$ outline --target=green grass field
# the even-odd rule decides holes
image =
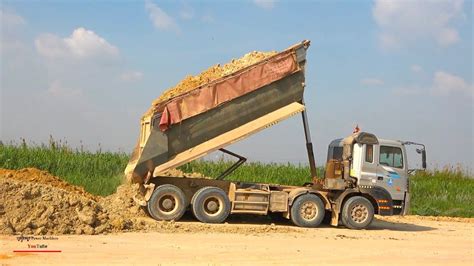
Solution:
[[[52,141],[47,145],[27,145],[24,141],[21,145],[0,144],[0,168],[17,169],[32,167],[48,171],[72,184],[82,186],[91,193],[104,196],[113,193],[118,185],[123,182],[123,171],[128,161],[127,153],[95,152],[72,149],[58,142]],[[410,178],[410,182],[412,198],[412,214],[424,215],[474,217],[474,178],[461,169],[457,168],[443,168],[445,169],[426,172],[420,172]],[[296,185],[300,185],[310,181],[309,168],[303,165],[281,164],[265,164],[253,162],[245,164],[225,179],[253,182]],[[207,161],[199,160],[180,167],[183,172],[197,172],[214,178],[232,163],[231,162],[221,161]],[[318,167],[319,177],[324,169]]]

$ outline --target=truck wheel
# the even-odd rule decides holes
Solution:
[[[324,217],[325,213],[324,204],[320,198],[316,195],[312,194],[305,194],[296,198],[291,207],[291,219],[295,225],[302,227],[316,227],[320,225]]]
[[[192,209],[194,216],[200,221],[206,223],[220,223],[224,221],[228,216],[230,212],[230,203],[229,199],[227,195],[222,189],[215,187],[204,187],[197,191],[193,196],[191,201]]]
[[[175,186],[170,184],[165,184],[157,187],[154,191],[147,204],[148,213],[149,213],[151,217],[157,220],[163,220],[167,221],[174,220],[179,220],[185,212],[186,208],[186,203],[185,196],[182,190]]]
[[[374,209],[372,203],[367,199],[361,196],[355,196],[348,199],[345,203],[343,207],[342,214],[342,223],[347,227],[351,229],[363,229],[369,226],[373,219],[374,215]]]

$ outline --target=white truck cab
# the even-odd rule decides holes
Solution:
[[[426,168],[426,155],[424,145],[416,143],[393,140],[381,139],[376,138],[373,134],[362,132],[343,139],[341,138],[332,141],[329,146],[327,162],[343,162],[344,144],[349,144],[346,153],[348,153],[347,159],[349,162],[349,179],[354,181],[354,186],[361,188],[374,188],[385,191],[389,194],[392,201],[393,214],[407,214],[409,207],[409,172],[407,154],[405,146],[415,144],[423,147],[417,151],[422,154],[423,163],[423,167]]]

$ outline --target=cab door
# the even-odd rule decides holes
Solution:
[[[407,176],[406,172],[407,167],[404,149],[400,146],[384,144],[375,145],[376,147],[377,172],[376,174],[377,178],[376,185],[385,188],[391,195],[393,200],[403,200],[407,186]]]
[[[363,153],[361,165],[360,181],[359,184],[363,186],[372,186],[376,185],[377,179],[376,175],[377,171],[377,164],[375,158],[374,145],[370,144],[364,144],[363,146],[362,153]]]

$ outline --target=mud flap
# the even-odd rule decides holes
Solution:
[[[401,213],[402,216],[407,215],[409,214],[410,208],[410,193],[406,192],[405,194],[403,206],[403,209]]]

